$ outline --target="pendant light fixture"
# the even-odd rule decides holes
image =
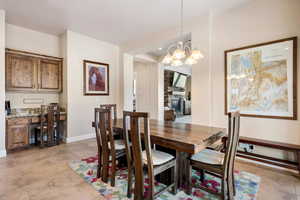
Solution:
[[[180,66],[184,64],[188,65],[192,65],[197,63],[199,59],[203,58],[203,54],[197,49],[192,49],[191,45],[192,47],[191,41],[180,41],[176,43],[178,44],[173,44],[168,47],[167,51],[167,55],[163,58],[162,63],[166,65],[176,66]],[[180,38],[183,38],[183,0],[181,0],[181,4],[180,23]]]

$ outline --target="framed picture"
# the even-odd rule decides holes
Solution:
[[[84,76],[84,95],[109,95],[109,64],[101,63],[92,61],[84,60],[83,64]]]
[[[290,38],[259,44],[225,51],[225,113],[239,110],[242,116],[284,119],[295,120],[297,119],[297,37]]]

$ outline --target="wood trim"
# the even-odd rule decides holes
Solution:
[[[248,159],[264,163],[273,165],[285,168],[296,170],[298,170],[298,166],[297,168],[298,165],[293,165],[286,163],[281,163],[268,160],[263,159],[258,157],[252,157],[242,154],[238,153],[237,156]]]
[[[300,145],[289,144],[285,143],[269,141],[265,140],[258,139],[245,137],[240,137],[239,142],[240,143],[252,144],[254,145],[266,147],[276,149],[288,151],[293,152],[295,153],[297,161],[291,161],[272,157],[258,154],[249,152],[238,151],[237,156],[256,161],[265,163],[282,167],[297,170],[300,172]],[[224,147],[223,152],[226,148],[226,142],[228,138],[226,135],[222,140],[223,140]]]
[[[98,62],[87,60],[83,60],[83,70],[84,80],[83,78],[84,82],[83,86],[84,88],[83,87],[84,95],[86,96],[109,96],[109,75],[110,77],[109,68],[109,64],[105,63]],[[101,65],[105,65],[107,68],[107,93],[95,94],[93,94],[87,93],[86,88],[86,68],[85,70],[86,63],[91,63]]]
[[[48,58],[53,59],[62,60],[64,59],[60,57],[50,56],[42,54],[30,52],[21,50],[17,50],[8,48],[4,49],[7,51],[5,52],[14,53],[28,55],[38,57]]]
[[[238,154],[241,155],[243,154],[246,158],[246,156],[251,157],[256,157],[266,160],[270,160],[272,161],[284,163],[292,165],[298,165],[298,163],[296,162],[292,162],[294,161],[280,159],[267,156],[259,154],[248,152],[238,151]]]
[[[240,143],[244,143],[256,145],[261,146],[272,148],[281,149],[281,150],[296,151],[300,151],[300,145],[291,144],[279,142],[272,141],[260,139],[246,137],[242,136],[239,140]],[[227,136],[226,136],[222,138],[224,139],[222,140],[227,140]]]
[[[224,70],[225,92],[224,90],[225,96],[225,107],[224,112],[225,110],[225,115],[229,115],[228,114],[227,106],[228,108],[227,96],[227,54],[230,52],[241,50],[258,47],[287,41],[293,41],[293,116],[291,117],[278,116],[258,115],[245,114],[241,114],[241,116],[246,117],[267,118],[277,119],[292,120],[297,120],[297,56],[298,42],[298,38],[296,37],[289,37],[291,38],[287,38],[268,42],[256,44],[228,50],[224,51],[224,65],[225,72]]]

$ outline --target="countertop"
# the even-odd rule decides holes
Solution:
[[[30,113],[32,114],[28,113],[18,113],[14,114],[11,114],[6,116],[6,119],[16,118],[27,117],[37,117],[41,115],[40,113]],[[61,115],[66,115],[66,112],[60,112]]]

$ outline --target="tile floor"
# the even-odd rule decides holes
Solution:
[[[64,144],[54,147],[42,149],[32,149],[10,154],[5,158],[0,158],[0,200],[88,200],[103,199],[91,186],[84,182],[82,178],[78,177],[68,166],[69,161],[78,159],[96,154],[96,142],[92,139],[69,144]],[[277,200],[281,199],[288,200],[300,200],[300,176],[293,173],[281,170],[273,169],[242,161],[237,161],[236,169],[254,173],[261,177],[261,184],[257,200]]]

